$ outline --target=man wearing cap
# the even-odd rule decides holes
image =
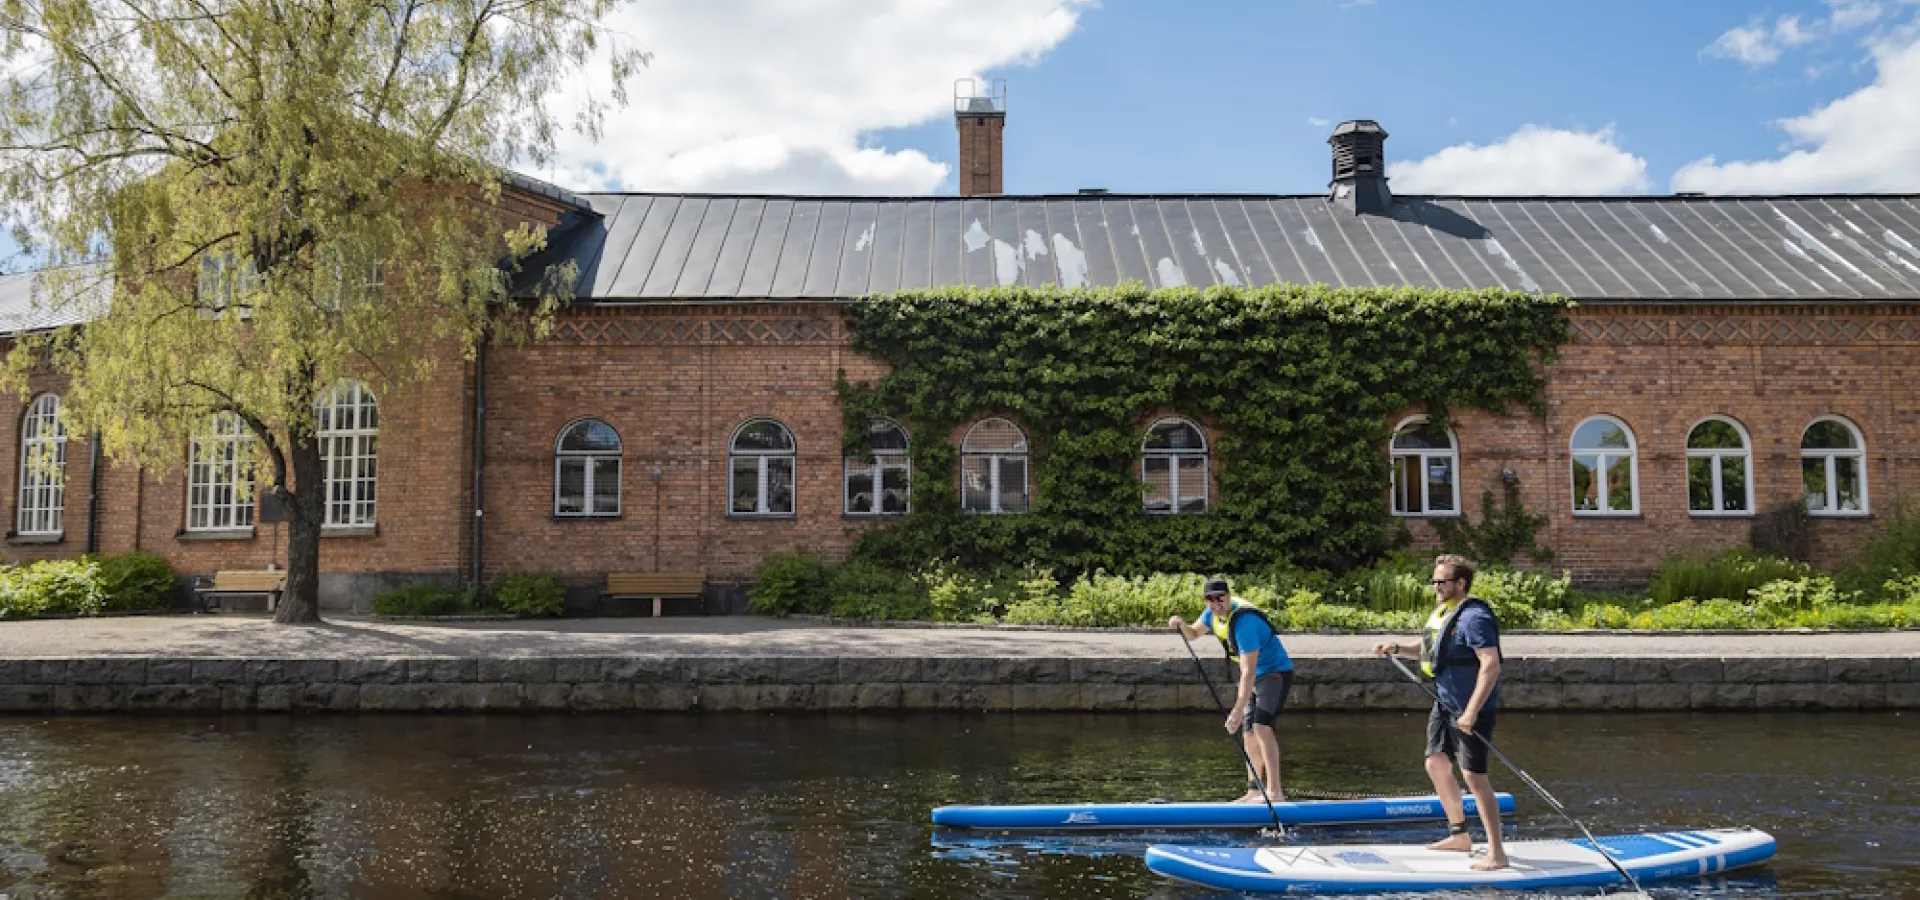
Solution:
[[[1248,791],[1238,802],[1282,801],[1279,746],[1273,726],[1289,694],[1293,673],[1291,660],[1278,638],[1277,630],[1261,609],[1231,595],[1227,580],[1213,577],[1203,584],[1205,609],[1191,626],[1175,615],[1169,619],[1169,625],[1189,641],[1211,632],[1225,645],[1229,659],[1237,659],[1240,670],[1237,695],[1224,725],[1229,733],[1241,733],[1250,764]],[[1263,799],[1260,788],[1263,784],[1268,792]]]

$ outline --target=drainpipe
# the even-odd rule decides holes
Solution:
[[[485,404],[484,397],[487,336],[483,330],[476,352],[475,363],[475,392],[473,444],[473,465],[474,469],[472,535],[473,548],[472,585],[477,589],[482,583],[483,561],[483,490],[484,484]]]
[[[95,428],[90,441],[90,491],[89,496],[86,553],[91,554],[97,553],[99,548],[98,529],[100,470],[99,472],[101,433]]]

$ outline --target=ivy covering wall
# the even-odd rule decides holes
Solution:
[[[1389,415],[1419,405],[1444,422],[1448,409],[1474,407],[1500,413],[1516,405],[1540,414],[1543,367],[1567,339],[1566,300],[1512,292],[1308,287],[1163,289],[1127,285],[1110,289],[936,289],[873,297],[849,308],[855,348],[887,361],[892,371],[877,383],[842,384],[849,454],[860,453],[873,416],[906,423],[912,437],[912,514],[874,526],[857,543],[854,557],[906,569],[943,558],[973,569],[1038,564],[1060,572],[1257,571],[1282,563],[1342,571],[1378,556],[1395,532],[1387,505]],[[1021,515],[963,513],[956,486],[958,427],[988,415],[1006,416],[1025,430],[1031,450],[1033,506]],[[1144,510],[1138,459],[1147,429],[1162,415],[1182,415],[1206,429],[1218,477],[1206,514],[1153,515]]]

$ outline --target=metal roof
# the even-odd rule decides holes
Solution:
[[[103,313],[111,293],[108,287],[111,277],[98,267],[88,266],[57,271],[73,274],[73,278],[67,281],[65,290],[77,292],[78,300],[54,304],[48,294],[47,272],[32,272],[0,276],[0,334],[42,331],[86,322]]]
[[[1132,279],[1151,286],[1308,284],[1496,288],[1553,293],[1586,301],[1789,301],[1920,300],[1920,209],[1913,195],[1806,195],[1767,197],[1395,197],[1388,215],[1355,215],[1317,195],[1075,195],[887,198],[635,193],[580,195],[597,212],[554,234],[547,250],[523,271],[571,258],[581,267],[576,294],[592,301],[829,299],[936,286],[1110,286]]]

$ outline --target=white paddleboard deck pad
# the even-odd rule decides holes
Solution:
[[[1348,825],[1445,820],[1445,811],[1435,795],[1337,800],[1277,802],[1270,809],[1265,803],[1213,803],[1207,802],[1009,805],[956,805],[933,809],[932,822],[942,827],[1008,830],[1196,829],[1257,829],[1271,827],[1276,816],[1283,825]],[[1503,815],[1513,815],[1515,798],[1505,792],[1495,795]],[[1471,796],[1464,799],[1468,816],[1477,815],[1477,808]]]

